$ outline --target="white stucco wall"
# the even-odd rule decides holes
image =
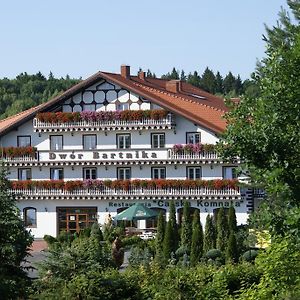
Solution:
[[[143,130],[139,131],[129,130],[125,131],[115,130],[108,131],[64,132],[40,132],[34,132],[32,119],[14,130],[8,133],[0,139],[0,147],[17,146],[17,136],[30,135],[32,144],[40,153],[40,161],[47,162],[61,162],[65,160],[71,160],[69,156],[73,150],[75,154],[84,154],[83,160],[77,160],[79,165],[69,166],[64,166],[64,180],[71,180],[82,179],[84,165],[80,162],[92,160],[93,151],[85,151],[82,144],[83,134],[97,134],[97,149],[99,153],[126,152],[144,151],[156,152],[157,158],[151,160],[167,160],[167,149],[172,148],[174,144],[186,144],[186,132],[200,132],[202,144],[215,144],[218,140],[217,135],[206,128],[197,125],[175,113],[175,129],[157,130]],[[109,211],[114,217],[118,208],[130,205],[134,201],[80,200],[22,200],[17,204],[22,212],[25,207],[33,207],[37,209],[37,228],[31,228],[32,232],[36,238],[41,238],[46,234],[56,236],[57,230],[57,224],[56,207],[82,207],[97,206],[98,220],[102,225]],[[80,93],[67,100],[62,107],[62,111],[71,111],[71,100],[75,104],[73,112],[80,110],[79,104],[82,100],[88,105],[93,97],[97,103],[96,110],[115,110],[118,102],[123,103],[130,99],[130,109],[156,109],[160,107],[141,98],[137,95],[122,89],[118,86],[100,82],[87,89],[86,92]],[[132,179],[151,179],[151,167],[165,167],[167,179],[186,179],[186,168],[197,166],[193,164],[173,164],[159,165],[150,163],[139,166],[128,165],[88,166],[97,168],[98,179],[117,179],[117,167],[131,167]],[[211,164],[199,164],[202,169],[202,179],[209,180],[222,178],[223,172],[223,163],[215,163]],[[201,220],[204,225],[207,214],[212,213],[214,208],[218,207],[213,200],[205,201],[192,200],[191,206],[201,209]],[[33,180],[48,180],[50,176],[50,166],[39,165],[35,166],[22,166],[26,168],[31,167]],[[131,133],[131,149],[125,150],[117,150],[116,141],[116,134]],[[151,149],[151,133],[165,132],[165,149]],[[247,219],[247,202],[243,199],[236,208],[238,224],[245,223]],[[63,151],[50,151],[50,135],[63,135]],[[145,201],[137,200],[151,207],[160,207],[168,209],[168,202],[149,200]],[[18,180],[18,170],[21,166],[11,166],[9,178],[13,180]],[[106,108],[101,103],[105,98],[111,102]],[[181,208],[184,202],[176,200],[177,208]],[[140,157],[127,160],[136,161],[148,160]],[[50,152],[54,153],[57,158],[49,159]],[[59,158],[59,154],[67,154],[67,158]],[[226,201],[222,200],[223,206]],[[139,222],[142,227],[143,222]]]

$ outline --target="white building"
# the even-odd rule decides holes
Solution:
[[[76,85],[61,95],[43,104],[4,120],[0,121],[0,134],[3,159],[9,168],[12,187],[18,198],[18,204],[26,224],[36,238],[42,238],[46,233],[55,236],[60,230],[77,231],[97,221],[103,225],[109,214],[113,216],[133,203],[140,202],[153,209],[163,209],[168,220],[168,203],[175,201],[179,223],[184,201],[189,201],[192,207],[200,210],[202,224],[207,216],[220,206],[228,207],[232,204],[236,210],[238,223],[245,223],[249,212],[254,208],[251,192],[243,193],[235,184],[234,164],[224,163],[214,150],[219,134],[225,129],[226,123],[222,117],[227,110],[221,99],[181,81],[146,78],[144,72],[140,72],[138,76],[130,76],[130,66],[121,66],[121,74],[99,72]],[[154,227],[153,221],[138,221],[138,228]]]

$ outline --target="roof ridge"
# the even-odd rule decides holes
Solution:
[[[147,86],[137,82],[133,81],[133,85],[134,84],[150,91],[156,91],[159,93],[164,94],[170,96],[174,98],[180,99],[186,102],[190,102],[196,104],[209,108],[213,109],[213,110],[222,112],[226,112],[225,110],[219,109],[212,106],[210,106],[206,104],[201,103],[197,101],[191,100],[193,99],[188,99],[181,96],[178,96],[172,93],[160,90],[156,88],[150,87]]]

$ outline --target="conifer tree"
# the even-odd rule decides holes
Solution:
[[[193,74],[189,73],[187,80],[188,83],[197,87],[200,87],[200,83],[201,79],[196,70]]]
[[[192,232],[191,252],[190,258],[191,264],[191,265],[195,266],[199,261],[203,254],[203,229],[200,221],[200,217],[199,210],[195,210],[193,215]]]
[[[216,247],[221,251],[225,251],[227,245],[228,237],[228,220],[223,207],[221,207],[218,212],[217,219],[217,234]]]
[[[240,77],[240,75],[238,75],[235,81],[234,87],[236,95],[238,96],[242,94],[243,92],[243,86],[242,81]]]
[[[229,72],[224,79],[223,83],[224,89],[224,93],[227,94],[233,91],[235,91],[235,89],[236,79],[232,73],[233,72]]]
[[[186,81],[187,75],[186,77],[185,73],[183,69],[180,74],[180,80],[185,81]]]
[[[103,241],[103,234],[98,223],[94,223],[91,228],[91,230],[90,237],[96,239],[98,242]]]
[[[237,222],[236,217],[235,210],[233,206],[230,206],[228,216],[228,220],[229,230],[230,232],[234,232],[234,234],[237,230]]]
[[[8,191],[9,187],[9,183],[6,177],[7,173],[6,168],[2,165],[0,168],[0,299],[26,299],[27,285],[29,284],[29,280],[23,267],[21,266],[28,254],[29,248],[33,240],[33,238],[29,232],[25,229],[23,221],[19,216],[19,212],[16,206],[16,199]]]
[[[191,246],[192,230],[190,216],[190,203],[187,201],[184,202],[183,213],[183,217],[181,231],[181,247],[184,248],[187,253],[190,253]]]
[[[207,66],[201,78],[200,83],[200,87],[206,91],[211,93],[215,93],[216,91],[216,79],[214,74],[212,70],[210,70]]]
[[[238,260],[238,250],[235,232],[231,231],[229,237],[226,249],[226,260],[230,262],[237,262]]]
[[[176,210],[174,201],[172,201],[170,202],[169,213],[169,221],[171,225],[172,231],[172,245],[171,252],[175,253],[177,249],[179,246],[179,240],[178,225],[176,219]]]
[[[215,78],[216,86],[215,92],[219,94],[223,94],[224,93],[223,80],[223,79],[220,73],[219,74],[219,70],[216,74]]]
[[[163,253],[164,261],[167,262],[171,257],[172,248],[173,244],[172,238],[172,226],[170,221],[168,221],[166,225],[166,226],[163,243]]]
[[[156,254],[155,258],[156,260],[159,264],[163,264],[164,259],[163,258],[163,246],[165,230],[165,222],[162,211],[160,212],[158,216],[158,220],[157,231],[155,242],[156,250]]]
[[[204,249],[205,253],[211,249],[217,248],[216,247],[216,232],[214,224],[212,217],[208,214],[206,218],[205,230],[204,243]]]

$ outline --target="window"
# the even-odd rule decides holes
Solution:
[[[61,135],[53,135],[51,136],[50,137],[50,150],[62,150],[63,148],[63,136]]]
[[[130,148],[131,144],[131,138],[130,134],[117,134],[117,148],[122,149],[126,149]]]
[[[117,171],[117,179],[120,180],[127,180],[131,179],[131,168],[118,168]]]
[[[50,179],[53,180],[62,180],[64,176],[63,175],[63,168],[50,168]]]
[[[189,144],[196,144],[200,143],[201,139],[201,137],[200,133],[195,132],[191,132],[186,134],[186,143]]]
[[[17,145],[18,147],[22,147],[31,146],[31,136],[17,136]]]
[[[164,167],[155,167],[153,168],[152,169],[152,179],[165,179],[166,177],[166,168]]]
[[[23,169],[18,169],[18,180],[30,180],[32,179],[31,170],[30,168],[21,168]]]
[[[129,104],[127,103],[120,103],[118,104],[117,105],[117,110],[122,111],[124,110],[128,110],[129,108]]]
[[[163,133],[155,133],[151,134],[151,142],[152,148],[164,148],[165,146],[165,134]]]
[[[83,179],[97,179],[97,169],[95,168],[83,168]]]
[[[187,178],[192,180],[201,179],[201,167],[187,167]]]
[[[237,178],[236,169],[235,167],[231,166],[229,167],[223,167],[223,179],[233,179]]]
[[[86,150],[91,150],[96,149],[97,143],[97,136],[95,135],[83,135],[83,149]]]
[[[32,207],[27,207],[23,209],[24,222],[26,227],[35,227],[37,226],[36,217],[36,209]]]

